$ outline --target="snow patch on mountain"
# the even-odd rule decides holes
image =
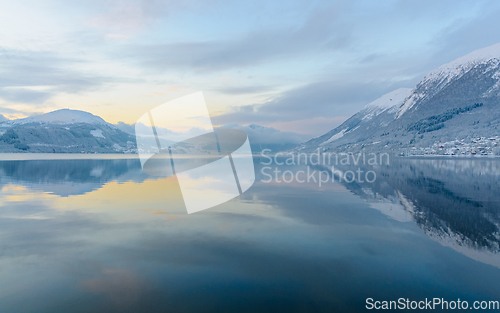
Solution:
[[[400,88],[386,94],[372,102],[366,105],[361,112],[365,111],[365,115],[362,120],[369,120],[378,115],[382,113],[387,111],[391,112],[396,112],[403,103],[407,97],[411,94],[412,90],[411,88]]]
[[[91,129],[90,134],[97,138],[105,138],[105,136],[103,134],[102,130],[98,129],[94,130],[92,130]]]
[[[399,88],[382,96],[374,101],[368,104],[363,108],[368,109],[375,108],[388,109],[397,106],[401,105],[402,103],[410,93],[413,90],[410,88]]]
[[[348,129],[349,128],[346,128],[335,134],[327,140],[320,144],[320,146],[327,144],[331,142],[339,139],[343,137]]]
[[[498,71],[491,77],[497,80],[497,82],[488,90],[482,95],[483,97],[494,96],[500,96],[500,71]],[[495,91],[499,92],[496,94],[494,94]]]

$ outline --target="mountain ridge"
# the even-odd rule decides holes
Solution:
[[[47,113],[30,117],[19,119],[4,121],[4,125],[14,125],[34,123],[47,124],[75,124],[79,123],[100,124],[107,124],[113,126],[100,117],[85,111],[68,109],[61,109],[53,111]]]
[[[298,146],[293,151],[312,152],[316,150],[339,152],[385,152],[402,155],[500,155],[500,82],[500,43],[492,46],[477,50],[439,67],[424,77],[409,93],[398,107],[388,103],[390,93],[379,98],[379,106],[389,106],[393,108],[376,115],[370,115],[369,105],[326,134],[313,139]]]
[[[82,110],[61,109],[36,116],[13,120],[0,121],[0,152],[75,153],[137,153],[135,134],[135,124],[127,124],[123,122],[119,122],[115,125],[107,122],[98,116]],[[238,124],[223,125],[221,128],[233,128],[242,130],[247,133],[253,151],[257,152],[267,148],[276,151],[291,148],[304,140],[308,136],[289,132],[285,132],[269,127],[252,124],[248,126],[243,126]],[[174,141],[178,134],[167,129],[162,131],[171,133]]]
[[[100,117],[84,111],[66,109],[62,109],[36,116],[0,122],[0,152],[7,152],[65,153],[132,153],[135,149],[135,138],[117,128]]]
[[[491,93],[500,88],[500,72],[499,68],[500,62],[500,43],[488,47],[474,51],[462,57],[456,59],[439,67],[428,74],[423,79],[414,89],[412,93],[398,111],[395,118],[400,118],[404,113],[423,100],[425,100],[425,96],[433,96],[447,86],[453,80],[461,77],[476,67],[485,67],[484,71],[488,72],[496,70],[492,77],[497,79],[496,83],[483,93]],[[421,92],[422,89],[427,90],[431,85],[436,85],[431,94]]]

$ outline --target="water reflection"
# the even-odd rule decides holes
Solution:
[[[123,182],[132,180],[137,182],[141,182],[150,177],[143,173],[140,164],[137,159],[114,159],[110,160],[96,159],[68,159],[54,160],[46,159],[40,160],[0,161],[0,186],[12,183],[63,196],[82,194],[101,188],[105,184],[112,181]]]
[[[414,221],[432,239],[478,261],[500,267],[500,163],[496,160],[481,159],[477,160],[471,159],[454,160],[446,159],[399,159],[395,158],[389,166],[378,166],[374,169],[377,174],[377,180],[373,183],[344,183],[347,188],[369,202],[372,207],[392,218],[401,222]]]
[[[481,300],[497,299],[500,295],[500,270],[488,264],[497,265],[499,212],[498,161],[391,160],[391,167],[376,167],[377,179],[374,184],[326,184],[321,187],[314,183],[257,183],[240,197],[206,211],[187,216],[177,177],[159,179],[142,174],[140,160],[2,161],[0,204],[0,312],[132,312],[199,311],[298,312],[364,311],[365,298],[394,299],[402,296],[417,299],[435,296],[452,299]],[[256,181],[262,180],[260,159],[256,159]]]

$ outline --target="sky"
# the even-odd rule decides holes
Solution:
[[[169,0],[165,1],[111,0],[63,1],[0,1],[0,113],[9,119],[26,117],[64,108],[88,111],[112,123],[122,122],[132,124],[147,111],[165,102],[199,91],[203,92],[214,125],[238,124],[243,125],[256,124],[317,137],[337,126],[368,103],[397,88],[414,86],[428,73],[439,66],[474,50],[500,42],[500,1],[307,1],[297,0],[277,1]]]

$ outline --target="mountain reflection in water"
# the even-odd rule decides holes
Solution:
[[[144,175],[138,159],[98,159],[80,160],[0,160],[0,312],[138,312],[193,311],[244,312],[365,311],[365,298],[385,299],[439,297],[468,300],[498,300],[500,296],[500,235],[500,161],[489,159],[391,159],[390,165],[365,168],[377,172],[375,183],[328,183],[319,187],[317,183],[263,183],[262,160],[255,157],[256,184],[240,197],[205,211],[187,215],[176,177],[160,178]],[[304,170],[299,166],[282,166],[281,170]]]
[[[389,166],[378,166],[374,169],[377,173],[377,180],[373,183],[356,183],[344,184],[350,191],[368,201],[372,207],[392,218],[402,222],[413,221],[429,236],[438,242],[474,259],[500,268],[500,164],[499,160],[483,159],[403,159],[393,158]]]

